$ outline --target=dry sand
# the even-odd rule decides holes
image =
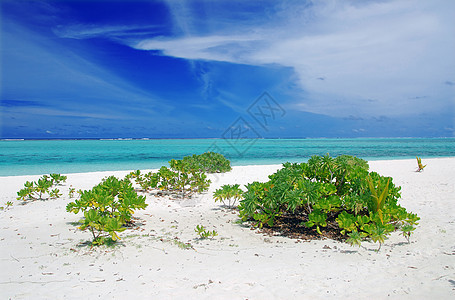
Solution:
[[[14,206],[0,212],[0,299],[10,299],[158,299],[324,299],[328,297],[360,299],[374,298],[425,299],[455,299],[455,158],[423,159],[427,166],[424,172],[416,174],[416,160],[370,161],[370,169],[394,178],[394,183],[403,187],[401,205],[421,216],[420,224],[412,236],[410,245],[398,232],[391,235],[377,254],[377,244],[362,242],[362,249],[331,240],[302,242],[278,236],[265,236],[236,223],[237,216],[213,201],[212,192],[223,184],[245,184],[254,180],[265,181],[268,175],[279,169],[280,165],[234,167],[231,172],[220,175],[209,175],[213,182],[209,192],[190,200],[176,200],[147,196],[148,208],[134,214],[145,224],[135,230],[129,229],[121,233],[121,243],[114,247],[100,247],[91,249],[80,244],[90,239],[90,233],[78,230],[75,224],[82,216],[65,212],[66,204],[71,201],[66,195],[70,184],[77,189],[89,189],[107,175],[123,176],[128,172],[114,172],[70,174],[63,189],[65,195],[60,199],[34,202],[22,205],[14,197],[26,180],[36,180],[39,176],[0,177],[0,205],[12,200]],[[220,234],[213,239],[198,240],[194,229],[198,223]],[[174,238],[184,243],[190,243],[194,249],[181,249]]]

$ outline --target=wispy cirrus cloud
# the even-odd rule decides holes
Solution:
[[[171,109],[170,105],[162,102],[160,98],[149,91],[139,88],[122,78],[77,54],[70,49],[43,37],[12,21],[4,20],[2,35],[3,42],[9,44],[4,49],[3,55],[5,59],[2,64],[2,72],[9,75],[3,77],[1,93],[4,98],[16,99],[12,102],[6,102],[9,107],[37,103],[43,106],[53,106],[59,111],[66,111],[69,117],[72,113],[79,116],[81,111],[87,110],[86,116],[95,115],[100,116],[108,114],[95,112],[104,110],[112,113],[116,109],[123,112],[134,110],[144,113],[157,114],[158,110],[162,111]],[[129,107],[125,109],[125,101],[129,102]],[[50,110],[45,114],[52,114]],[[60,112],[56,115],[63,115]]]
[[[161,26],[157,25],[110,25],[88,24],[75,24],[71,25],[60,25],[52,29],[55,35],[62,38],[83,39],[102,37],[116,39],[130,39],[146,36],[153,36],[160,32]]]
[[[247,56],[258,47],[263,41],[262,37],[246,36],[218,36],[215,35],[211,36],[174,38],[156,38],[143,40],[131,46],[137,49],[144,50],[162,50],[165,55],[197,60],[209,60],[241,63],[243,61],[248,62]]]
[[[268,13],[257,13],[255,19],[238,18],[236,13],[227,11],[220,15],[215,4],[208,2],[197,10],[188,5],[178,5],[173,1],[168,1],[178,29],[175,36],[140,39],[130,45],[136,49],[161,51],[164,55],[194,60],[207,60],[256,65],[277,64],[293,68],[297,75],[300,88],[305,91],[305,99],[295,102],[295,108],[307,111],[332,115],[348,115],[352,113],[373,115],[380,114],[395,115],[443,110],[452,105],[454,92],[450,85],[442,86],[441,82],[452,82],[455,77],[455,20],[449,12],[455,10],[455,4],[444,1],[420,2],[402,0],[398,1],[343,1],[293,2],[291,6],[285,2],[268,2]],[[414,97],[423,94],[436,101],[418,99]],[[233,26],[223,26],[229,20]],[[374,104],[368,99],[377,99]]]

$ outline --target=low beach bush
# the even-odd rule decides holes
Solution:
[[[59,174],[52,174],[48,175],[44,175],[36,181],[28,181],[24,184],[24,188],[17,192],[17,200],[43,200],[51,198],[58,198],[62,195],[58,188],[50,189],[55,185],[61,185],[61,183],[66,181],[67,177]]]
[[[229,160],[225,158],[222,154],[213,152],[207,152],[202,154],[198,155],[187,156],[182,159],[183,162],[188,165],[193,169],[197,169],[202,172],[207,173],[221,173],[228,172],[232,169]]]
[[[117,233],[125,230],[125,225],[132,223],[132,216],[135,209],[144,209],[148,206],[145,202],[145,196],[138,196],[130,181],[126,179],[120,180],[113,176],[106,178],[99,184],[90,190],[81,191],[80,198],[68,204],[65,210],[76,214],[81,211],[85,214],[81,222],[80,230],[89,230],[92,234],[93,238],[92,245],[99,245],[104,244],[107,240],[107,234],[113,242],[120,239]]]
[[[171,194],[177,195],[183,198],[190,197],[196,193],[201,193],[208,190],[211,182],[205,173],[224,172],[231,170],[230,163],[222,154],[210,152],[199,155],[187,156],[180,160],[173,159],[169,161],[169,168],[164,166],[159,169],[157,173],[151,172],[143,174],[139,170],[132,172],[126,176],[126,179],[134,181],[140,186],[143,191],[147,191],[158,190],[167,192]]]
[[[239,184],[236,184],[232,185],[224,185],[219,189],[216,190],[213,195],[215,202],[220,200],[223,204],[229,208],[233,208],[238,199],[242,199],[243,190],[240,189]]]
[[[361,240],[367,238],[379,243],[379,248],[390,233],[402,227],[404,237],[408,238],[419,219],[415,214],[409,213],[402,207],[398,203],[401,188],[394,185],[392,178],[381,176],[374,172],[369,172],[369,167],[367,161],[351,156],[344,155],[334,158],[328,156],[312,156],[307,163],[284,163],[282,169],[269,176],[269,181],[263,183],[255,182],[246,185],[247,191],[243,193],[243,199],[239,204],[240,216],[243,221],[251,221],[252,225],[267,230],[279,230],[290,236],[301,238],[315,238],[319,235],[346,241],[353,245],[360,245]]]
[[[211,181],[207,179],[207,175],[199,171],[188,168],[181,163],[182,161],[171,160],[170,163],[172,167],[168,168],[164,166],[159,169],[157,173],[150,172],[142,175],[139,170],[131,173],[125,178],[128,180],[134,180],[141,188],[141,190],[146,192],[156,190],[181,197],[181,198],[190,197],[195,193],[201,193],[207,190],[210,185]]]
[[[201,193],[207,190],[210,185],[211,181],[207,179],[207,175],[203,172],[195,165],[187,161],[183,160],[173,160],[169,161],[171,171],[175,173],[173,184],[171,187],[173,189],[177,192],[181,194],[182,198],[192,195],[194,193]]]

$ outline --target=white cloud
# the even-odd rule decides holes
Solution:
[[[248,36],[215,36],[197,37],[186,37],[178,39],[162,38],[147,39],[139,42],[132,46],[137,49],[146,50],[162,50],[165,55],[190,59],[212,60],[221,61],[240,62],[242,59],[239,53],[243,49],[247,48],[252,50],[252,45],[260,41],[259,38]],[[237,55],[239,58],[235,59]]]
[[[453,104],[454,88],[443,82],[455,80],[455,15],[455,1],[413,1],[409,0],[387,1],[334,1],[327,0],[306,4],[284,2],[268,11],[268,15],[257,15],[257,20],[236,20],[236,14],[227,15],[209,14],[217,9],[206,12],[207,19],[202,21],[191,12],[189,6],[171,5],[176,26],[180,28],[176,37],[165,37],[140,40],[130,45],[137,49],[161,51],[165,55],[195,60],[210,60],[257,65],[278,64],[294,68],[300,86],[308,96],[295,104],[295,108],[313,112],[335,115],[363,114],[372,115],[389,115],[442,110]],[[208,25],[203,32],[192,25],[202,22]],[[219,26],[230,20],[233,26]],[[418,102],[416,97],[426,96]]]
[[[68,116],[102,118],[108,114],[89,112],[103,104],[104,111],[112,113],[119,108],[124,112],[134,112],[159,116],[162,112],[171,110],[173,107],[149,91],[133,85],[128,81],[91,62],[54,42],[42,38],[12,21],[5,22],[1,37],[5,42],[4,57],[9,58],[2,63],[2,69],[8,76],[3,79],[2,94],[13,99],[33,99],[59,108],[53,111],[44,109],[36,110],[36,113],[59,116]],[[88,113],[77,114],[78,109],[87,111]],[[129,102],[129,107],[125,109],[125,101]],[[67,111],[66,115],[62,111]]]
[[[107,38],[117,39],[120,38],[124,39],[129,38],[140,36],[148,35],[156,33],[160,26],[154,25],[147,26],[141,25],[131,25],[127,26],[123,25],[108,25],[102,26],[96,25],[78,24],[74,24],[70,26],[59,26],[53,29],[54,34],[62,38],[83,39],[96,37],[103,36]]]

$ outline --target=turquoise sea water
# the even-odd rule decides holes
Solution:
[[[370,138],[368,139],[269,139],[247,140],[200,139],[124,140],[46,140],[0,141],[0,176],[45,174],[50,173],[59,173],[63,174],[81,172],[120,170],[151,169],[158,168],[173,158],[178,159],[190,154],[198,154],[208,151],[220,152],[230,159],[233,165],[270,164],[280,164],[287,161],[296,162],[303,162],[313,155],[322,155],[329,153],[333,156],[345,154],[357,156],[368,160],[413,158],[417,155],[423,158],[455,156],[455,138]]]

